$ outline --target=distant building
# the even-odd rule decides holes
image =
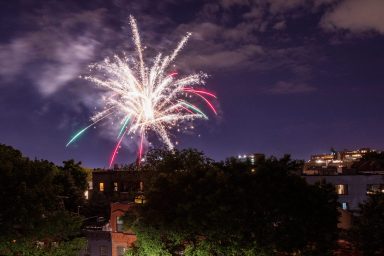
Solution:
[[[364,155],[374,150],[366,148],[352,151],[347,150],[325,154],[312,155],[310,160],[304,164],[302,176],[310,184],[314,184],[317,182],[325,182],[333,184],[338,195],[338,200],[340,204],[340,209],[341,215],[339,227],[346,229],[350,228],[351,224],[352,215],[356,213],[359,208],[359,204],[364,203],[367,199],[369,194],[380,193],[384,193],[384,174],[379,171],[363,171],[353,168],[353,164],[360,160]]]
[[[265,158],[265,154],[259,153],[255,153],[251,154],[240,154],[238,155],[238,159],[242,161],[251,161],[249,162],[253,165],[257,163],[258,161],[266,159]]]
[[[333,175],[342,173],[349,174],[353,174],[358,171],[352,168],[353,164],[358,161],[366,154],[370,152],[374,152],[374,150],[367,148],[363,148],[358,150],[352,150],[335,151],[331,153],[321,154],[312,155],[309,161],[304,164],[304,168],[303,173],[309,175]]]
[[[265,159],[265,154],[259,153],[254,153],[252,154],[239,154],[238,156],[238,160],[246,162],[247,161],[249,161],[251,163],[252,167],[251,171],[253,172],[257,169],[255,169],[255,165],[258,164],[256,163]]]
[[[380,174],[375,175],[371,174],[363,175],[365,174],[358,174],[354,175],[305,175],[303,176],[308,183],[311,184],[322,181],[333,184],[337,193],[339,197],[339,201],[341,205],[342,209],[347,210],[354,212],[358,210],[359,204],[364,202],[369,194],[378,193],[384,193],[384,175]]]

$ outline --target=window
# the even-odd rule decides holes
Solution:
[[[348,193],[348,185],[344,184],[337,184],[339,185],[335,185],[336,193],[339,195],[347,195]]]
[[[113,184],[113,191],[118,191],[118,184],[119,183],[115,182]]]
[[[343,202],[342,205],[342,209],[344,210],[348,210],[349,208],[348,203],[347,202]]]
[[[104,190],[104,184],[105,183],[101,182],[99,184],[99,191],[103,192]]]
[[[370,194],[375,194],[384,193],[384,184],[368,184],[367,187],[367,192],[365,193]]]
[[[100,256],[108,256],[108,254],[107,247],[105,246],[101,246],[99,247],[100,249]]]
[[[134,202],[137,204],[142,204],[146,203],[145,196],[143,195],[139,195],[135,196]]]
[[[124,254],[126,250],[126,248],[121,246],[117,246],[116,250],[117,248],[117,255],[120,256],[124,256]]]
[[[119,232],[123,232],[123,226],[124,222],[122,217],[116,217],[116,231]]]

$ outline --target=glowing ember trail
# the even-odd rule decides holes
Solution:
[[[118,135],[118,140],[111,157],[109,165],[112,166],[124,137],[128,135],[136,135],[140,138],[138,155],[140,164],[144,149],[144,140],[149,132],[155,133],[169,149],[173,149],[174,146],[170,138],[170,130],[176,126],[186,121],[191,121],[195,119],[208,119],[207,115],[198,107],[185,99],[201,99],[217,115],[216,109],[207,97],[216,98],[213,93],[194,87],[204,84],[204,79],[208,76],[204,73],[196,73],[178,78],[179,73],[168,69],[187,42],[191,34],[184,36],[170,55],[163,56],[160,52],[153,60],[152,66],[147,66],[144,60],[143,51],[139,32],[135,19],[130,15],[130,21],[137,58],[126,55],[120,57],[116,55],[111,58],[106,58],[103,62],[90,65],[90,70],[95,71],[95,75],[86,76],[85,79],[90,81],[109,92],[110,96],[105,101],[105,110],[97,113],[91,119],[92,123],[73,136],[66,145],[68,146],[79,138],[88,128],[107,117],[113,118],[121,124]]]

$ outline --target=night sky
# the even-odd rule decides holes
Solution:
[[[16,147],[29,157],[47,159],[58,164],[72,157],[90,167],[106,167],[116,141],[107,124],[98,126],[85,134],[79,141],[67,148],[65,144],[74,133],[89,124],[89,118],[101,105],[102,92],[93,84],[78,77],[88,72],[88,65],[113,55],[132,51],[133,47],[128,19],[130,13],[137,19],[142,39],[146,47],[145,56],[150,61],[158,51],[169,53],[186,32],[193,32],[192,37],[175,63],[177,72],[186,73],[203,71],[209,74],[206,87],[218,95],[219,116],[209,115],[210,121],[197,121],[193,132],[180,134],[175,131],[173,139],[179,142],[178,148],[195,147],[216,160],[244,153],[259,152],[279,156],[289,152],[294,158],[308,159],[311,154],[326,152],[332,147],[339,150],[366,147],[384,149],[384,0],[241,0],[202,1],[190,0],[139,1],[69,0],[64,1],[32,0],[7,0],[0,2],[0,143]],[[117,158],[118,163],[134,162],[137,149],[137,141],[126,141]],[[155,139],[151,140],[155,146],[163,145]]]

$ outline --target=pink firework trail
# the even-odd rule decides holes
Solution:
[[[111,168],[114,162],[115,158],[118,153],[118,151],[125,135],[127,131],[126,129],[123,133],[115,147],[110,160],[109,167],[110,168]]]
[[[140,138],[139,152],[138,165],[140,165],[143,153],[143,147],[144,137],[144,133],[142,130]]]

